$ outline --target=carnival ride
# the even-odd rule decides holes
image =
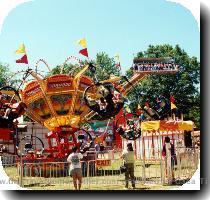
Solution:
[[[124,76],[110,76],[110,79],[102,81],[97,81],[97,77],[94,79],[84,74],[89,70],[94,75],[96,68],[92,63],[88,63],[82,64],[78,59],[80,71],[75,75],[73,70],[68,74],[63,74],[64,66],[68,60],[76,57],[69,57],[61,67],[61,73],[44,77],[37,73],[37,69],[39,62],[43,62],[50,71],[50,69],[46,62],[40,58],[36,65],[36,70],[28,69],[25,71],[23,80],[24,86],[17,91],[10,87],[0,89],[4,94],[4,91],[12,90],[13,92],[8,99],[6,104],[1,108],[1,112],[5,113],[7,109],[10,109],[10,115],[13,114],[12,117],[5,117],[3,113],[0,122],[1,136],[11,131],[15,132],[15,125],[14,121],[25,112],[31,119],[41,124],[50,130],[46,137],[48,141],[48,147],[44,147],[43,143],[39,138],[27,137],[22,137],[17,144],[18,154],[22,159],[29,160],[41,159],[43,161],[54,161],[65,158],[71,151],[73,145],[77,145],[82,153],[88,150],[93,144],[93,138],[89,133],[84,124],[89,123],[92,119],[99,120],[103,120],[112,118],[116,120],[117,132],[124,138],[134,140],[141,136],[141,132],[140,123],[135,114],[129,119],[125,116],[116,117],[123,108],[128,94],[134,86],[149,74],[156,74],[175,73],[179,70],[173,67],[169,68],[159,68],[139,70],[134,70],[134,75],[129,79]],[[33,139],[39,140],[41,144],[41,148],[37,149],[33,147]],[[164,63],[165,59],[146,59],[146,61],[158,63],[159,62]],[[134,64],[138,63],[145,62],[145,59],[135,60]],[[24,148],[20,148],[20,144],[26,140],[30,140],[24,144]],[[32,77],[32,80],[27,81],[28,76]]]

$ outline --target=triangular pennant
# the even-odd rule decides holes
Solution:
[[[88,53],[87,48],[80,50],[79,53],[87,57],[88,57]]]
[[[139,115],[141,115],[141,111],[142,109],[139,103],[136,110],[136,114]]]
[[[16,63],[23,63],[28,64],[28,61],[26,53],[24,56],[17,60],[16,59]]]
[[[25,47],[24,43],[23,45],[22,43],[17,50],[16,49],[15,53],[22,53],[26,54]]]
[[[173,95],[170,95],[170,102],[174,103],[175,101],[175,99]]]
[[[84,38],[80,40],[79,39],[78,44],[80,44],[83,48],[87,48],[87,43],[85,38]]]
[[[176,108],[177,108],[175,104],[171,102],[171,110],[175,109]]]
[[[118,61],[119,63],[120,59],[120,56],[117,52],[114,57],[115,57],[116,61]]]
[[[120,68],[121,67],[120,62],[114,65],[117,66],[115,67]]]
[[[127,107],[126,105],[125,110],[127,113],[131,113],[131,110],[128,105]]]
[[[145,107],[149,108],[149,104],[147,100],[145,103]]]
[[[137,109],[142,109],[140,105],[141,104],[138,104]]]

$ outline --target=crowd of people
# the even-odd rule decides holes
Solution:
[[[141,136],[141,131],[139,121],[135,121],[134,119],[128,119],[126,123],[126,126],[119,125],[119,128],[115,131],[121,135],[121,137],[128,139],[133,139],[137,138]]]
[[[131,68],[132,70],[139,71],[152,71],[167,70],[178,70],[178,65],[172,62],[170,63],[171,62],[167,63],[153,63],[145,62],[147,63],[142,63],[134,64]]]
[[[86,96],[86,100],[89,107],[100,115],[104,116],[107,115],[111,115],[117,111],[122,107],[123,103],[123,98],[121,94],[117,91],[115,90],[111,91],[113,90],[107,86],[106,87],[102,85],[100,85],[96,93],[96,96],[100,96],[100,98],[94,98],[89,95]]]

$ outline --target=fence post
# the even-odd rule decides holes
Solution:
[[[163,159],[162,158],[162,146],[161,139],[159,139],[159,147],[160,151],[159,155],[160,161],[160,166],[161,178],[161,182],[163,186],[165,183],[165,164],[164,166],[165,163]],[[159,137],[161,137],[160,132],[161,131],[158,131],[159,135]]]
[[[142,172],[142,176],[143,176],[142,178],[144,185],[146,181],[145,168],[145,147],[144,140],[144,136],[142,136],[142,153],[143,161]]]
[[[23,166],[22,159],[22,155],[21,153],[20,160],[20,164],[19,177],[19,184],[22,188],[23,186]]]
[[[167,168],[166,166],[167,174],[167,181],[168,185],[171,185],[172,183],[172,167],[171,163],[172,165],[171,160],[171,147],[170,143],[165,143],[166,147],[166,162]]]
[[[90,165],[90,161],[87,161],[87,175],[88,185],[88,189],[90,189],[90,173],[89,175],[90,168],[89,163]]]

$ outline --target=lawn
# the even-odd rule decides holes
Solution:
[[[158,163],[147,164],[145,171],[146,176],[146,180],[145,185],[142,179],[142,163],[138,162],[140,163],[136,163],[135,175],[137,180],[136,181],[136,190],[166,190],[178,188],[181,185],[176,185],[170,186],[166,185],[162,185],[160,181],[160,172]],[[73,190],[73,183],[71,177],[67,176],[68,177],[53,177],[49,178],[39,177],[23,177],[23,187],[34,190]],[[124,174],[119,174],[117,175],[102,176],[84,177],[83,180],[82,190],[124,190]],[[18,184],[19,177],[17,168],[14,166],[4,168],[9,177]],[[102,169],[106,170],[115,169],[119,169],[120,162],[114,162],[112,166],[103,167]]]

